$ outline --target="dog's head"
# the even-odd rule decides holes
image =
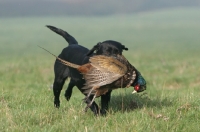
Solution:
[[[106,56],[115,55],[122,55],[122,51],[124,50],[128,50],[129,49],[125,47],[125,46],[118,42],[112,40],[108,40],[106,41],[97,43],[87,54],[88,56],[94,53],[94,51],[96,51],[96,55],[108,55]]]

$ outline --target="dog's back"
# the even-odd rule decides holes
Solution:
[[[64,48],[59,56],[61,58],[65,60],[75,64],[82,65],[88,62],[89,61],[89,57],[86,54],[89,50],[86,48],[80,45],[69,45],[68,47]],[[61,64],[57,59],[55,63],[55,68],[59,66],[57,65],[62,65],[66,68],[66,76],[68,76],[72,79],[76,81],[82,80],[82,76],[76,69],[66,66],[65,66],[62,64]],[[54,70],[58,70],[60,69],[56,69]]]

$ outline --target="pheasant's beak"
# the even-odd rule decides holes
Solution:
[[[137,93],[137,92],[139,89],[139,85],[135,85],[137,86],[134,86],[134,92],[133,90],[132,94]]]
[[[132,94],[137,93],[137,91],[135,90],[133,90]]]

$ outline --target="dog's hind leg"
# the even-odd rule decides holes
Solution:
[[[58,108],[60,107],[60,103],[59,96],[60,98],[60,93],[62,89],[66,79],[67,79],[68,69],[64,65],[57,61],[56,60],[54,67],[55,77],[53,85],[54,101],[54,106]]]
[[[54,98],[54,106],[58,108],[60,107],[60,101],[59,96],[60,98],[60,93],[64,84],[66,79],[64,77],[63,79],[59,81],[55,78],[53,86]]]
[[[65,92],[65,97],[67,101],[69,101],[72,94],[72,90],[75,85],[76,84],[72,81],[74,80],[70,80],[69,84]]]

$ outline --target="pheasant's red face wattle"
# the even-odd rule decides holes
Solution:
[[[139,85],[137,85],[133,88],[137,91],[139,90]]]

